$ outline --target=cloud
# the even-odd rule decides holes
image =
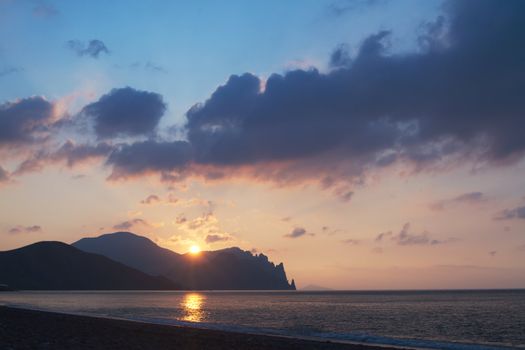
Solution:
[[[134,175],[160,171],[161,172],[168,173],[177,168],[182,174],[186,166],[192,157],[192,150],[188,143],[184,141],[166,142],[160,142],[148,140],[148,141],[139,142],[128,145],[122,145],[121,148],[112,153],[106,163],[114,167],[110,178],[113,179],[125,178]]]
[[[118,136],[135,136],[152,134],[166,110],[166,105],[163,100],[161,95],[151,92],[138,90],[128,87],[111,90],[108,94],[102,96],[98,101],[85,106],[82,110],[81,114],[93,121],[96,134],[99,138],[108,138]]]
[[[230,236],[222,234],[210,234],[205,237],[205,242],[208,244],[220,242],[228,241],[232,239]]]
[[[10,175],[8,171],[6,170],[1,166],[0,167],[0,184],[9,182],[10,178]]]
[[[500,220],[521,219],[525,219],[525,206],[521,206],[515,208],[509,209],[505,209],[496,215],[495,220]]]
[[[465,193],[460,195],[453,198],[441,200],[431,203],[430,208],[437,211],[444,210],[448,206],[459,204],[475,204],[480,203],[486,201],[486,198],[482,192],[471,192]]]
[[[497,254],[497,251],[490,251],[488,254],[493,257]]]
[[[296,227],[289,233],[285,235],[284,236],[284,237],[291,238],[295,239],[306,235],[314,235],[312,234],[307,233],[307,231],[303,228],[301,227]]]
[[[76,40],[70,40],[66,42],[66,47],[75,52],[79,56],[89,56],[93,58],[98,58],[100,54],[104,53],[105,54],[111,53],[104,43],[100,40],[96,39],[92,39],[86,43],[82,41]]]
[[[326,225],[321,227],[321,231],[329,235],[332,235],[343,232],[346,230],[338,229],[334,229]]]
[[[29,233],[41,232],[42,231],[42,227],[38,225],[27,226],[23,226],[19,225],[17,226],[12,228],[8,230],[8,233],[12,234]]]
[[[174,196],[174,195],[170,193],[166,198],[167,199],[162,199],[162,198],[156,195],[150,195],[146,198],[145,199],[140,201],[141,204],[157,204],[161,203],[167,205],[174,205],[178,203],[179,203],[179,199]]]
[[[145,199],[140,201],[141,204],[152,204],[160,202],[162,200],[158,197],[160,196],[155,195],[151,194],[153,195],[150,195],[146,198]]]
[[[187,219],[185,215],[183,214],[179,214],[181,215],[178,215],[175,221],[175,223],[179,225],[184,223],[187,222]]]
[[[351,58],[348,52],[348,47],[344,44],[342,44],[334,50],[331,55],[329,65],[330,63],[330,67],[335,68],[348,67],[351,63]]]
[[[352,198],[354,194],[354,192],[344,188],[340,188],[335,190],[334,193],[342,202],[349,202]]]
[[[522,97],[522,88],[525,83],[522,39],[525,34],[525,3],[521,1],[504,1],[483,0],[475,3],[463,0],[446,2],[445,15],[428,24],[418,39],[418,48],[412,52],[397,53],[390,42],[390,31],[382,31],[366,38],[355,54],[344,60],[337,59],[337,67],[325,73],[314,70],[297,70],[272,75],[265,81],[250,73],[233,75],[204,102],[194,105],[186,114],[185,141],[146,141],[124,146],[112,154],[107,163],[114,167],[111,179],[159,172],[164,180],[179,180],[187,176],[197,175],[209,179],[222,179],[235,176],[246,176],[257,180],[284,183],[318,181],[329,175],[337,182],[349,182],[346,193],[350,194],[352,185],[361,183],[368,172],[398,163],[413,167],[414,171],[429,170],[449,164],[475,164],[490,165],[509,164],[521,159],[525,151],[525,141],[523,137],[525,101]],[[343,51],[337,53],[338,57],[346,57]]]
[[[35,143],[45,141],[49,135],[50,128],[53,123],[54,112],[54,108],[53,104],[42,97],[36,96],[5,103],[0,106],[0,148],[11,148]]]
[[[60,13],[56,7],[51,4],[47,3],[43,1],[39,1],[33,8],[32,12],[34,16],[38,17],[47,18],[56,16]]]
[[[341,242],[349,245],[357,245],[361,242],[359,240],[353,239],[344,239],[346,240],[342,240]]]
[[[0,69],[0,78],[5,76],[23,71],[23,69],[22,68],[12,67],[8,67],[6,68]]]
[[[222,230],[219,223],[219,219],[215,216],[211,210],[203,214],[192,219],[188,219],[182,214],[178,216],[175,222],[177,229],[183,232],[187,236],[194,237],[199,240],[203,240],[208,244],[234,240],[234,237],[229,233]]]
[[[334,16],[342,16],[350,12],[357,11],[361,11],[369,7],[385,3],[388,1],[386,0],[335,0],[329,5],[328,9],[330,14]]]
[[[151,226],[146,220],[139,218],[135,218],[137,219],[133,219],[122,222],[113,226],[113,229],[120,230],[128,230],[137,225],[141,225],[149,227]]]
[[[32,154],[29,158],[23,161],[14,172],[15,175],[20,175],[31,172],[40,171],[47,165],[63,162],[70,168],[82,163],[84,163],[94,159],[106,158],[113,149],[113,146],[107,143],[103,142],[94,145],[84,144],[76,144],[71,140],[67,140],[61,147],[54,151],[50,151],[45,148]]]
[[[406,222],[398,234],[393,234],[392,231],[381,233],[375,238],[375,242],[379,243],[384,241],[387,238],[389,238],[397,244],[402,246],[419,245],[436,245],[450,243],[457,241],[457,238],[452,237],[442,240],[434,239],[430,237],[429,233],[425,231],[420,233],[415,234],[410,232],[410,223]]]
[[[147,62],[136,62],[131,65],[131,68],[138,69],[136,68],[141,68],[147,71],[149,71],[157,73],[167,73],[166,69],[160,65],[150,61],[145,61]]]
[[[379,242],[383,241],[383,239],[387,237],[391,237],[393,233],[391,232],[393,231],[387,231],[389,232],[384,232],[377,235],[375,239],[375,242]]]

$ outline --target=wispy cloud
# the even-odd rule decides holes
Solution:
[[[525,219],[525,206],[522,206],[510,209],[505,209],[497,214],[494,218],[496,220],[500,220],[521,219]]]
[[[66,42],[66,47],[74,52],[79,56],[88,56],[97,59],[102,54],[107,54],[111,53],[103,41],[97,39],[93,39],[85,42],[78,40],[70,40]]]
[[[60,13],[58,9],[53,5],[43,0],[42,0],[37,1],[37,2],[33,8],[32,12],[34,16],[39,17],[47,18],[56,16]]]
[[[12,234],[29,233],[41,232],[42,231],[42,227],[38,225],[26,226],[19,225],[17,226],[12,228],[8,230],[8,233]]]
[[[14,67],[6,67],[4,68],[0,68],[0,78],[8,75],[20,72],[24,71],[23,70],[22,68]]]
[[[360,240],[352,239],[344,239],[346,240],[342,240],[341,242],[349,245],[356,245],[360,244]]]
[[[410,223],[406,222],[403,226],[399,233],[395,234],[391,231],[381,233],[376,236],[375,240],[376,244],[382,242],[389,238],[392,241],[399,245],[407,246],[414,245],[436,245],[455,242],[459,239],[454,237],[450,237],[446,239],[436,239],[432,238],[428,232],[424,231],[420,233],[410,233]]]
[[[432,210],[440,211],[445,209],[450,206],[458,204],[476,204],[485,202],[487,199],[485,195],[481,192],[469,192],[457,196],[452,198],[445,199],[434,202],[429,205]]]
[[[296,227],[289,233],[284,235],[284,237],[293,239],[301,237],[308,235],[312,236],[315,234],[311,233],[308,233],[305,228],[301,227]]]
[[[159,196],[153,194],[151,195],[150,195],[144,199],[139,202],[142,204],[152,204],[160,202],[161,200],[159,197]]]
[[[136,219],[127,220],[117,224],[113,226],[113,229],[120,230],[128,230],[138,225],[149,227],[153,226],[150,223],[143,219],[139,218],[134,218]]]

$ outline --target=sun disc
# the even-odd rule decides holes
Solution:
[[[190,248],[190,253],[192,254],[196,254],[200,253],[201,250],[199,246],[196,245],[192,245]]]

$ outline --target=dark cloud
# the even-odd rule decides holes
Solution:
[[[284,237],[291,238],[298,238],[308,234],[306,230],[304,228],[300,227],[296,227],[289,233],[285,235],[284,236]],[[312,235],[314,234],[310,234],[308,235]]]
[[[93,58],[98,58],[101,53],[109,54],[110,52],[102,40],[94,39],[86,43],[82,41],[76,40],[70,40],[66,42],[66,47],[70,49],[75,52],[79,56],[89,56]]]
[[[488,254],[493,257],[497,254],[497,251],[490,251]]]
[[[121,148],[112,153],[106,162],[114,167],[111,178],[115,179],[141,173],[161,171],[162,172],[170,172],[176,169],[181,173],[192,158],[192,150],[190,144],[184,141],[167,142],[146,141],[130,144],[132,145],[122,145]]]
[[[150,226],[150,225],[146,220],[138,218],[130,220],[128,220],[120,223],[113,226],[113,229],[120,230],[128,230],[137,225]]]
[[[393,234],[392,231],[385,232],[380,234],[375,238],[375,242],[381,242],[388,238],[396,243],[396,244],[409,246],[410,245],[436,245],[455,242],[457,239],[453,237],[443,240],[434,239],[430,237],[429,233],[425,231],[420,233],[410,233],[410,223],[405,223],[402,228],[398,234]]]
[[[341,46],[332,58],[335,68],[324,74],[315,69],[290,71],[284,74],[273,74],[265,82],[250,73],[232,76],[205,101],[192,107],[186,114],[187,141],[147,141],[124,146],[113,152],[107,163],[113,167],[112,179],[159,171],[164,180],[176,181],[195,173],[207,179],[221,179],[231,176],[247,176],[264,181],[291,183],[307,179],[332,179],[327,188],[344,188],[342,199],[351,199],[352,186],[363,183],[363,178],[368,171],[403,162],[418,171],[452,163],[463,164],[469,160],[476,164],[508,164],[522,158],[525,151],[524,125],[525,47],[521,42],[525,34],[525,2],[518,0],[505,1],[485,0],[476,1],[460,0],[446,3],[444,15],[423,26],[424,30],[418,40],[419,48],[412,53],[393,53],[389,31],[382,31],[366,38],[355,55],[350,57]],[[341,181],[349,186],[338,187]]]
[[[41,232],[42,230],[41,226],[37,225],[27,226],[23,226],[19,225],[17,226],[12,228],[7,231],[11,234],[13,234],[28,233]]]
[[[111,90],[108,94],[102,96],[99,100],[84,107],[81,114],[93,120],[95,132],[99,138],[106,138],[118,136],[135,136],[151,134],[157,126],[166,109],[166,105],[163,100],[161,95],[155,93],[133,89],[128,87]]]
[[[228,235],[214,234],[210,234],[205,237],[205,242],[208,244],[219,242],[221,242],[231,240],[231,237],[227,236]]]
[[[45,140],[48,136],[49,129],[53,121],[53,104],[41,97],[30,97],[12,102],[8,102],[0,105],[0,148],[5,147],[13,147],[30,144]]]
[[[145,199],[140,201],[141,204],[152,204],[160,202],[162,200],[156,195],[152,195],[154,194],[150,195],[146,198]]]
[[[470,193],[465,193],[453,198],[437,201],[431,204],[430,208],[434,210],[442,210],[451,205],[458,204],[473,204],[480,203],[486,201],[486,198],[482,192],[468,192]]]
[[[21,175],[25,173],[33,172],[42,170],[46,165],[59,163],[62,162],[71,168],[78,164],[95,159],[105,158],[113,150],[113,146],[104,142],[99,143],[95,145],[83,144],[76,144],[72,141],[68,139],[61,147],[54,151],[50,151],[45,148],[36,152],[29,158],[22,162],[18,167],[14,173],[16,175]]]
[[[506,209],[497,214],[495,218],[497,220],[521,219],[525,219],[525,206],[521,206],[514,208],[510,209]]]
[[[348,47],[343,44],[334,50],[330,58],[330,66],[333,68],[347,67],[351,65],[351,60],[350,56],[348,52]]]

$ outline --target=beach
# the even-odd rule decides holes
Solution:
[[[390,348],[355,344],[347,344],[273,336],[237,333],[177,326],[160,325],[129,321],[21,309],[5,307],[0,307],[0,350],[35,349],[198,349],[216,350],[223,349],[278,349],[369,350],[380,349],[387,350]]]

